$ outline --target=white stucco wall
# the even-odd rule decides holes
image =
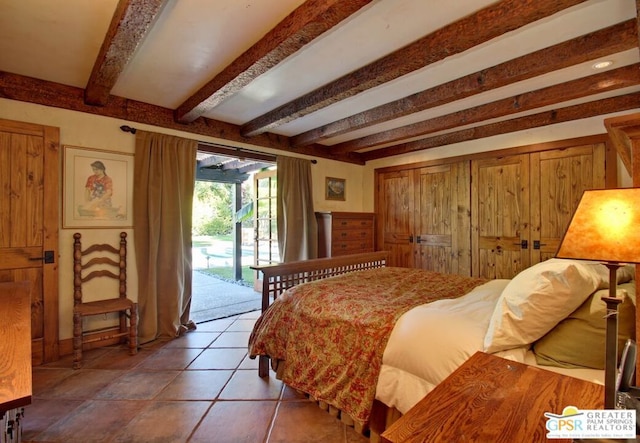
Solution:
[[[575,122],[567,123],[441,147],[381,160],[372,161],[363,166],[317,158],[318,162],[312,166],[314,189],[314,206],[317,211],[374,211],[374,169],[383,167],[399,165],[550,141],[606,133],[602,118],[590,118]],[[135,149],[135,136],[120,130],[120,125],[128,125],[140,129],[165,133],[208,142],[226,143],[225,141],[167,129],[133,123],[127,121],[0,98],[0,118],[60,127],[60,146],[68,145],[127,153],[133,153]],[[70,338],[72,334],[72,234],[77,231],[82,233],[84,241],[91,242],[97,241],[106,234],[116,238],[121,229],[62,229],[62,219],[60,225],[59,295],[60,339]],[[325,177],[346,178],[346,201],[325,200]],[[137,300],[137,274],[135,270],[135,249],[129,247],[129,295]],[[620,186],[631,186],[631,180],[621,164],[619,182]],[[252,149],[272,153],[280,152],[248,145]],[[130,245],[133,245],[133,230],[128,230]],[[609,116],[629,114],[636,110]]]
[[[60,147],[67,145],[126,153],[135,153],[135,135],[121,131],[119,126],[126,125],[145,130],[175,135],[207,142],[225,143],[225,141],[178,131],[150,126],[117,119],[0,98],[0,118],[11,120],[60,127]],[[317,158],[318,162],[312,166],[314,189],[314,206],[317,211],[362,211],[363,193],[363,167],[325,159]],[[122,229],[63,229],[61,214],[60,224],[59,263],[59,296],[60,340],[72,337],[72,317],[73,297],[72,274],[72,248],[74,232],[81,232],[85,243],[104,241],[108,238],[114,238],[115,243]],[[335,201],[325,200],[324,185],[326,176],[347,179],[346,201]],[[124,229],[128,234],[129,247],[128,252],[129,265],[128,274],[128,291],[131,298],[137,300],[137,273],[135,269],[135,256],[133,230]],[[260,149],[265,152],[278,153],[274,150]],[[60,156],[61,166],[63,159],[63,147]],[[259,150],[253,146],[247,146],[254,150]]]

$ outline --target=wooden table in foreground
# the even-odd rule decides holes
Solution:
[[[575,406],[579,409],[602,409],[604,405],[604,388],[600,385],[511,361],[478,351],[468,360],[382,434],[382,442],[392,443],[443,442],[548,442],[544,412],[561,414],[565,406]],[[553,442],[568,442],[572,441],[558,439]]]
[[[9,410],[28,405],[31,401],[32,391],[31,352],[31,313],[30,286],[28,282],[2,282],[0,288],[0,418]]]

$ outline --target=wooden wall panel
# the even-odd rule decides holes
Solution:
[[[521,270],[529,266],[529,254],[528,250],[529,232],[529,155],[515,155],[513,156],[473,161],[471,166],[472,182],[472,275],[487,278],[510,278]],[[482,262],[474,257],[483,257]]]
[[[465,160],[447,159],[413,165],[396,166],[376,171],[376,216],[380,223],[377,230],[378,248],[390,251],[393,261],[402,265],[490,278],[511,278],[526,267],[554,256],[560,240],[584,189],[605,187],[605,179],[616,168],[606,163],[606,140],[602,137],[591,137],[535,146],[530,146],[472,156]],[[407,211],[412,205],[406,198],[413,195],[413,226]],[[411,244],[410,239],[420,236],[420,243]]]
[[[599,189],[605,187],[604,168],[605,145],[601,143],[575,147],[557,151],[549,151],[531,154],[532,181],[531,188],[531,220],[532,242],[540,241],[540,249],[532,248],[532,264],[554,257],[563,236],[584,191],[588,189]]]
[[[640,187],[640,112],[628,115],[615,117],[605,119],[604,123],[611,141],[624,163],[627,171],[631,177],[633,187]],[[636,304],[636,337],[640,331],[640,304]],[[640,280],[640,265],[636,264],[636,281]],[[640,374],[640,357],[636,361],[636,374]],[[640,286],[636,287],[636,298],[640,293]],[[636,0],[637,9],[640,9],[640,0]]]
[[[470,161],[454,163],[416,169],[414,180],[416,193],[415,197],[416,201],[414,218],[415,226],[414,266],[439,272],[470,275],[471,267],[469,250],[470,202]]]
[[[21,281],[26,280],[31,282],[31,302],[32,362],[36,364],[58,360],[58,274],[59,172],[59,128],[5,120],[0,121],[0,281]],[[51,258],[44,263],[45,250]]]
[[[414,212],[413,185],[412,171],[400,171],[379,175],[377,181],[377,211],[376,219],[378,236],[376,242],[378,249],[389,251],[389,262],[391,266],[413,267],[412,234]]]
[[[470,206],[470,161],[381,173],[376,176],[377,188],[376,205],[378,249],[390,251],[390,262],[396,266],[417,267],[430,270],[467,275],[471,273],[469,228]]]

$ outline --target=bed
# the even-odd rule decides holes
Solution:
[[[263,274],[263,313],[256,323],[249,340],[249,356],[260,358],[260,376],[268,375],[268,362],[279,378],[293,388],[305,393],[361,432],[380,433],[478,350],[591,381],[602,383],[604,347],[604,303],[598,298],[607,293],[608,269],[599,263],[554,259],[533,266],[510,280],[491,280],[438,273],[415,269],[387,267],[385,251],[326,259],[319,259],[260,268]],[[635,296],[634,267],[628,266],[618,272],[619,291],[624,300],[620,307],[620,340],[635,336]]]

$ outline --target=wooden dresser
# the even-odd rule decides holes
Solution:
[[[373,213],[351,212],[317,212],[316,216],[318,224],[318,258],[330,257],[367,252],[374,252],[375,248],[374,242],[375,228],[374,223],[375,217]]]

